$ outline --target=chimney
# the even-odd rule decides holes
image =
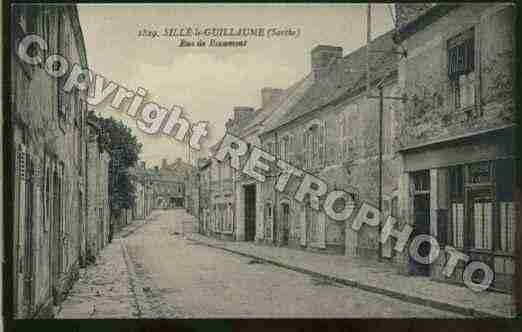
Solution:
[[[228,132],[230,129],[234,124],[234,120],[232,119],[228,119],[226,123],[225,124],[226,131]]]
[[[241,106],[237,106],[233,108],[234,112],[234,122],[237,123],[241,122],[251,114],[253,114],[254,110],[254,109],[250,107]]]
[[[161,168],[163,169],[167,168],[167,159],[165,158],[162,159]]]
[[[311,63],[312,71],[314,76],[314,80],[316,81],[320,80],[323,75],[328,71],[330,65],[336,60],[342,58],[342,54],[343,50],[342,47],[339,47],[327,45],[319,45],[312,49],[311,54]]]
[[[272,102],[280,97],[283,93],[283,89],[272,88],[270,87],[266,87],[261,89],[261,93],[262,103],[261,107],[264,108]]]
[[[436,4],[432,3],[413,3],[402,2],[398,3],[395,3],[395,14],[397,27],[400,28],[406,24],[412,21],[421,15],[425,13],[428,9],[432,8]]]

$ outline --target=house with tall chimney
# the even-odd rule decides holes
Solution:
[[[311,72],[308,76],[310,86],[297,101],[284,110],[278,117],[269,122],[260,134],[262,146],[279,158],[325,181],[330,190],[340,189],[350,194],[355,203],[367,202],[378,206],[379,150],[379,99],[366,99],[366,45],[345,55],[341,47],[326,45],[318,45],[310,52]],[[259,239],[266,243],[320,252],[353,256],[379,257],[378,230],[371,227],[363,228],[357,233],[350,228],[351,223],[332,220],[322,211],[311,209],[309,202],[299,203],[293,199],[300,179],[291,180],[283,192],[275,191],[275,176],[261,198],[263,205],[258,207],[263,221],[263,231],[259,233]],[[395,153],[398,101],[386,99],[383,106],[383,210],[387,213],[396,213],[399,160]],[[382,84],[384,96],[396,96],[400,94],[397,87],[397,56],[394,52],[393,32],[389,31],[372,41],[370,47],[380,53],[370,53],[370,95],[379,95],[377,84]],[[390,243],[383,247],[384,255],[391,258]]]

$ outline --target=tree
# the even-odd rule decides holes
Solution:
[[[111,154],[111,159],[109,167],[109,188],[110,206],[111,210],[127,209],[133,205],[135,197],[135,188],[130,178],[128,170],[136,165],[138,160],[138,156],[142,148],[142,144],[138,142],[137,137],[133,135],[131,129],[124,124],[121,120],[118,121],[113,118],[103,118],[96,116],[92,111],[88,117],[97,123],[100,128],[99,144]]]

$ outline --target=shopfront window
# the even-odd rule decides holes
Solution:
[[[492,251],[498,250],[509,253],[513,253],[514,243],[514,212],[512,187],[513,183],[513,160],[504,160],[490,161],[456,166],[448,168],[449,210],[449,221],[448,236],[450,244],[457,248],[467,248]]]

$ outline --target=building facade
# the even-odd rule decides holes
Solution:
[[[46,51],[38,50],[43,59],[52,54],[63,54],[70,63],[77,63],[86,69],[87,63],[84,43],[76,6],[53,6],[17,5],[12,8],[13,47],[10,55],[12,79],[11,84],[11,107],[13,135],[13,167],[15,173],[10,182],[14,192],[14,210],[12,272],[14,283],[12,291],[14,306],[14,317],[21,318],[52,315],[52,305],[60,303],[76,276],[80,264],[86,256],[87,195],[86,171],[87,137],[85,92],[74,89],[69,93],[63,92],[64,80],[51,77],[45,70],[43,64],[30,65],[21,60],[15,52],[17,43],[27,34],[36,33],[49,43]]]
[[[383,217],[391,215],[398,220],[397,230],[409,224],[413,229],[412,235],[428,234],[436,237],[442,249],[452,247],[468,255],[471,261],[482,261],[493,269],[495,276],[492,288],[506,293],[512,289],[515,255],[515,216],[519,210],[513,199],[514,167],[514,99],[513,95],[514,41],[514,6],[507,4],[402,4],[396,4],[397,28],[371,40],[369,52],[365,46],[344,55],[341,47],[318,45],[310,53],[311,70],[309,75],[287,89],[263,89],[261,108],[236,107],[225,131],[248,143],[249,150],[258,147],[325,181],[330,190],[343,190],[350,194],[356,209],[366,203],[380,207]],[[432,266],[415,263],[405,250],[401,253],[392,250],[395,240],[379,243],[380,228],[365,225],[355,233],[351,228],[352,220],[336,221],[310,207],[310,202],[298,203],[294,198],[301,178],[291,180],[283,192],[275,190],[278,174],[275,165],[262,183],[230,167],[229,161],[222,162],[209,158],[199,166],[200,232],[220,238],[241,241],[253,241],[320,252],[387,260],[396,265],[399,273],[424,276],[444,282],[461,283],[465,265],[461,260],[451,278],[442,275],[449,254],[442,254]],[[221,146],[219,141],[211,150],[214,154]],[[371,77],[366,78],[367,59]],[[249,153],[239,159],[242,166]],[[425,254],[430,247],[421,247]]]
[[[88,192],[86,205],[88,218],[86,225],[86,244],[85,242],[87,260],[94,261],[101,250],[109,242],[110,224],[109,185],[109,175],[110,153],[101,145],[100,138],[101,132],[94,120],[88,119],[88,129],[87,133],[88,137],[87,162],[87,180]]]
[[[146,169],[146,161],[139,161],[137,166],[134,167],[129,170],[131,177],[132,182],[135,188],[135,198],[134,203],[132,207],[132,219],[143,220],[147,218],[150,214],[152,210],[153,204],[153,196],[152,183],[149,178],[151,174],[150,170]]]
[[[451,246],[468,255],[472,261],[483,261],[495,271],[495,277],[492,288],[504,291],[511,291],[514,271],[515,223],[516,206],[513,200],[514,169],[513,165],[514,119],[513,77],[514,65],[514,6],[509,4],[471,4],[442,5],[411,8],[406,4],[397,5],[400,20],[397,41],[409,54],[399,62],[399,85],[408,98],[400,115],[399,150],[402,159],[399,184],[401,222],[411,224],[418,230],[436,237],[441,247]],[[427,267],[415,264],[402,254],[400,266],[414,274],[428,275],[435,279],[450,282],[461,282],[465,264],[460,261],[452,277],[446,278],[441,271],[448,257],[441,254],[435,264]]]
[[[366,97],[366,75],[364,71],[366,59],[365,46],[343,57],[341,47],[320,45],[311,50],[311,87],[305,91],[300,100],[285,111],[281,118],[269,124],[260,137],[265,150],[325,181],[330,189],[340,189],[350,193],[355,204],[366,202],[378,207],[379,175],[379,99]],[[261,237],[266,242],[323,252],[360,256],[379,257],[378,230],[373,227],[367,227],[356,233],[351,230],[349,223],[332,220],[322,211],[313,211],[308,202],[301,204],[292,198],[297,189],[298,181],[290,182],[284,193],[274,190],[276,178],[272,176],[271,181],[264,182],[263,207],[258,207],[263,221]],[[382,117],[383,136],[382,167],[383,211],[389,214],[397,202],[398,176],[398,161],[395,152],[396,113],[400,103],[394,100],[384,99]],[[370,96],[380,95],[376,85],[379,81],[385,96],[398,96],[397,79],[397,58],[392,52],[395,48],[393,41],[393,32],[389,32],[372,41],[371,48],[389,52],[382,54],[370,54],[371,78]],[[387,243],[384,255],[390,257],[391,251]]]

